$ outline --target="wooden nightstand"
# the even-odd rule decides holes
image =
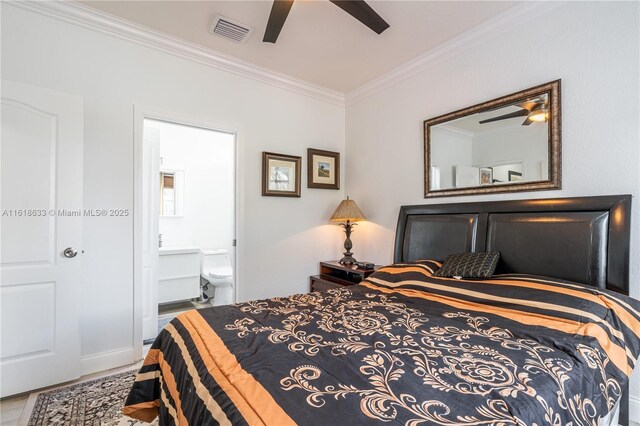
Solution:
[[[336,261],[328,261],[319,263],[319,275],[310,276],[310,289],[312,292],[354,285],[359,283],[381,266],[377,265],[371,269],[361,269],[356,267],[356,265],[343,265]]]

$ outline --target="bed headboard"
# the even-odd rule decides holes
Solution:
[[[617,291],[625,294],[629,294],[629,256],[631,195],[585,197],[425,205],[401,206],[396,235],[394,262],[399,262],[426,259],[443,260],[450,254],[465,252],[498,251],[502,254],[496,273],[526,273],[561,278]]]

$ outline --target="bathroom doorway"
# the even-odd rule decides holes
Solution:
[[[141,143],[137,164],[139,171],[138,188],[140,215],[136,222],[139,227],[140,244],[136,244],[138,278],[141,282],[135,286],[141,290],[141,341],[150,342],[155,338],[161,328],[179,313],[188,310],[234,303],[236,290],[236,243],[236,134],[212,128],[144,116],[139,127]]]

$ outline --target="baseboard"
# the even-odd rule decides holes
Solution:
[[[134,347],[127,347],[101,353],[82,357],[81,362],[82,376],[106,370],[123,366],[134,363],[136,360],[134,357]]]
[[[640,424],[640,398],[634,396],[630,396],[629,399],[629,418],[630,422],[634,422]]]

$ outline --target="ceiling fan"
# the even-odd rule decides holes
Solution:
[[[546,122],[548,119],[548,113],[549,113],[547,97],[545,96],[537,99],[529,100],[513,105],[523,109],[521,110],[480,121],[479,124],[483,124],[517,117],[527,117],[522,124],[523,126],[527,126],[534,122]]]
[[[389,28],[389,24],[381,17],[363,0],[329,0],[334,4],[339,7],[365,25],[378,34]],[[263,42],[275,43],[280,33],[295,0],[274,0],[263,39]]]

